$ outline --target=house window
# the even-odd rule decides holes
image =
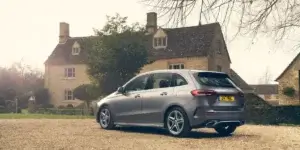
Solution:
[[[64,76],[67,78],[74,78],[75,76],[75,68],[65,68],[64,72]]]
[[[218,65],[217,66],[217,70],[218,72],[222,72],[222,67]]]
[[[72,50],[72,55],[79,55],[80,49],[79,47],[73,47]]]
[[[184,69],[184,64],[170,64],[169,67],[169,69]]]
[[[69,89],[66,89],[64,92],[64,99],[67,100],[75,100],[75,97],[73,95],[73,91]]]
[[[167,37],[154,37],[153,41],[154,43],[153,47],[154,45],[154,48],[162,48],[167,46]]]

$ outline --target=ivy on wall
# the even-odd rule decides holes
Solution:
[[[295,89],[292,87],[285,87],[283,90],[283,94],[287,96],[292,97],[295,95]]]

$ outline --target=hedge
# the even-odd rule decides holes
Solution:
[[[283,124],[300,124],[300,106],[273,106],[269,104],[264,100],[258,96],[254,94],[246,94],[245,113],[246,122],[250,123],[259,124],[268,124],[272,125]]]
[[[278,116],[277,117],[277,122],[283,124],[287,123],[288,124],[300,124],[300,106],[276,106],[278,107],[274,107],[274,109]]]
[[[0,113],[15,113],[16,112],[15,108],[7,108],[3,106],[0,105]],[[21,113],[21,109],[22,108],[18,107],[17,113]]]
[[[34,113],[43,114],[53,114],[68,115],[84,115],[84,110],[82,109],[64,108],[66,109],[50,108],[40,108]]]

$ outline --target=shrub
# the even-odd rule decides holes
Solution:
[[[45,109],[39,108],[41,109],[38,109],[37,113],[42,114],[52,114],[67,115],[83,115],[83,110],[81,109],[71,109],[73,108],[69,109],[71,108],[66,109],[50,108],[43,108]]]
[[[258,96],[254,94],[246,94],[245,113],[246,122],[257,124],[274,124],[272,125],[281,124],[300,124],[300,106],[272,106],[269,104],[264,100]]]
[[[0,113],[8,113],[7,109],[3,106],[0,105]]]
[[[54,105],[50,104],[41,104],[40,103],[39,108],[54,108]]]
[[[28,101],[30,97],[31,96],[25,94],[18,97],[18,106],[24,109],[27,108],[28,108]]]
[[[98,88],[95,86],[91,84],[84,84],[79,86],[74,89],[74,97],[81,100],[85,101],[89,101],[94,100],[98,97],[99,97],[98,92]]]
[[[245,100],[246,98],[245,105],[245,116],[246,122],[248,122],[258,124],[276,124],[276,113],[270,104],[269,104],[264,100],[260,97],[255,94],[245,94]]]
[[[44,88],[40,88],[42,89],[39,89],[35,91],[34,92],[35,100],[37,104],[49,104],[50,102],[50,96],[48,90],[49,89]]]
[[[6,105],[5,100],[1,95],[0,97],[0,106],[5,106]]]
[[[292,87],[285,87],[283,90],[283,94],[287,96],[292,97],[295,95],[295,89]]]
[[[278,123],[285,124],[300,124],[300,106],[277,106],[273,108],[276,110],[276,111],[278,115]]]
[[[85,102],[86,110],[85,108],[85,113],[87,114],[91,114],[90,106],[90,102],[96,99],[98,98],[96,97],[99,97],[98,89],[95,85],[89,84],[84,84],[79,86],[74,89],[74,97],[81,100]]]

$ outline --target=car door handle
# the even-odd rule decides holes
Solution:
[[[167,92],[163,92],[159,95],[164,96],[162,95],[167,95]]]
[[[134,98],[139,98],[140,96],[140,94],[138,94],[134,96],[136,97]]]

